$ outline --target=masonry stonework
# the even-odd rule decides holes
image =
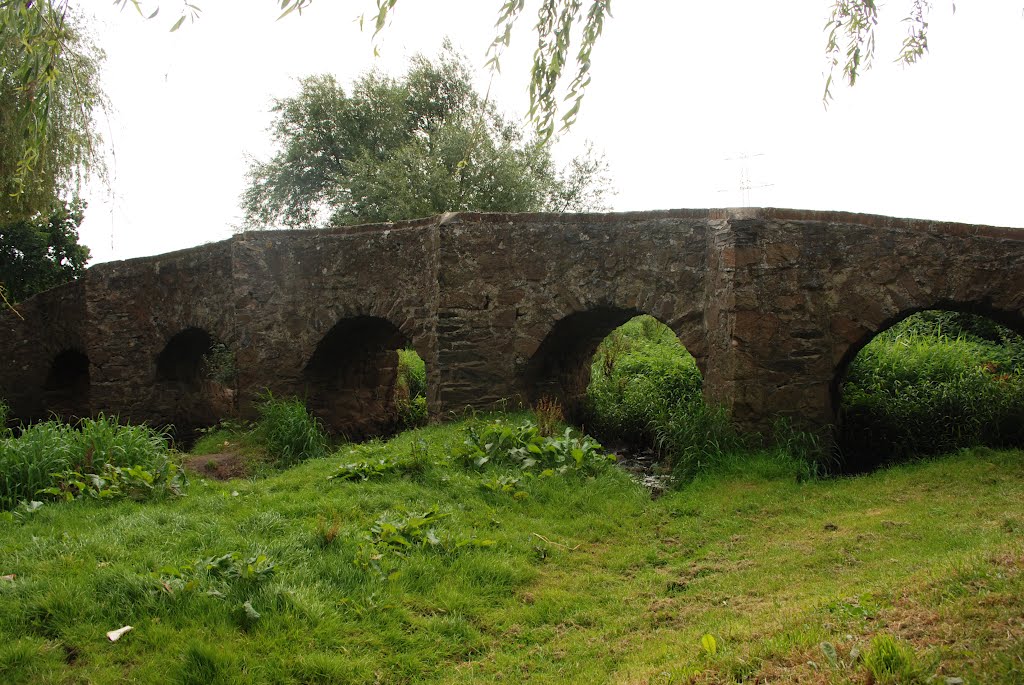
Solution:
[[[741,428],[762,429],[780,414],[820,427],[835,421],[841,379],[849,361],[874,334],[917,310],[947,308],[982,313],[1024,333],[1024,230],[840,213],[751,208],[606,214],[451,214],[431,219],[351,229],[255,232],[181,252],[91,267],[80,280],[33,297],[11,312],[0,313],[0,393],[19,420],[104,413],[188,430],[236,413],[251,418],[258,393],[301,396],[332,431],[360,437],[388,430],[394,423],[395,350],[410,345],[424,358],[428,371],[428,402],[433,415],[555,396],[575,414],[589,379],[589,362],[598,343],[614,328],[639,313],[651,314],[672,328],[700,365],[707,400],[726,407]],[[218,343],[234,354],[238,374],[227,384],[212,382],[202,369],[203,356]]]

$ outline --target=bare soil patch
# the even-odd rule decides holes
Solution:
[[[250,458],[236,452],[224,452],[220,453],[191,456],[184,461],[184,467],[189,472],[207,478],[218,480],[227,480],[247,477],[252,474],[251,462]]]

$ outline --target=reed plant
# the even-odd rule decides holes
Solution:
[[[408,429],[426,425],[429,418],[426,397],[426,369],[424,360],[412,349],[398,350],[398,373],[394,395],[400,430]]]

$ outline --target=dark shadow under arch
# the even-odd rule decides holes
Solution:
[[[53,356],[44,385],[44,399],[47,411],[62,417],[67,420],[84,417],[90,414],[89,396],[90,386],[90,364],[88,356],[78,349],[66,349]]]
[[[542,398],[553,398],[561,403],[567,418],[578,422],[583,418],[586,390],[590,380],[590,369],[593,356],[600,342],[613,330],[643,312],[633,309],[603,307],[570,314],[557,322],[545,338],[529,361],[522,379],[524,395],[530,403],[534,404]]]
[[[323,336],[302,372],[310,410],[322,420],[329,432],[346,436],[350,439],[361,439],[390,432],[396,427],[398,419],[395,403],[395,387],[398,369],[398,350],[406,346],[408,339],[396,326],[386,319],[370,316],[358,316],[341,320]]]
[[[171,337],[156,358],[156,368],[155,401],[170,422],[175,439],[187,444],[196,436],[197,429],[211,426],[235,414],[236,394],[231,381],[215,378],[209,365],[212,354],[216,348],[227,350],[211,333],[199,327],[188,327]]]
[[[178,382],[190,384],[197,384],[202,380],[204,359],[214,346],[214,339],[207,331],[196,327],[189,327],[171,337],[157,358],[156,363],[157,380]]]

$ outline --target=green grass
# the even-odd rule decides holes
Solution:
[[[866,471],[878,465],[975,446],[1024,447],[1024,338],[984,317],[949,311],[928,311],[916,313],[877,335],[851,362],[843,378],[837,432],[805,433],[780,422],[767,437],[738,435],[724,410],[706,405],[701,394],[702,379],[696,363],[668,327],[649,316],[638,316],[612,332],[598,347],[591,368],[591,380],[587,390],[587,426],[605,440],[655,448],[680,480],[686,480],[705,469],[730,458],[730,454],[765,440],[791,448],[798,442],[809,474],[831,470]]]
[[[599,345],[591,365],[591,379],[587,389],[586,425],[604,440],[625,443],[635,447],[653,447],[679,480],[683,481],[723,460],[753,441],[734,430],[727,412],[704,402],[702,391],[703,380],[695,360],[666,325],[647,314],[634,318],[613,331]]]
[[[964,677],[968,683],[1019,683],[1024,675],[1024,630],[1018,611],[1024,600],[1024,452],[980,449],[853,478],[798,482],[795,463],[779,452],[751,452],[704,472],[683,488],[654,501],[618,468],[531,478],[510,464],[467,466],[452,456],[466,448],[467,421],[408,432],[388,442],[341,450],[258,480],[193,481],[186,497],[145,503],[81,501],[47,505],[0,524],[0,575],[15,574],[0,582],[0,683],[343,683],[618,682],[622,683],[755,682],[864,683],[871,667]],[[341,465],[382,459],[397,466],[364,479],[328,480]],[[126,624],[135,628],[112,645],[103,634]],[[714,652],[701,645],[704,635],[714,636]]]
[[[591,369],[591,379],[587,390],[588,425],[604,438],[639,444],[652,444],[657,436],[657,425],[670,413],[689,411],[696,404],[702,404],[702,378],[695,361],[668,327],[652,317],[645,315],[636,317],[613,331],[597,348]]]

